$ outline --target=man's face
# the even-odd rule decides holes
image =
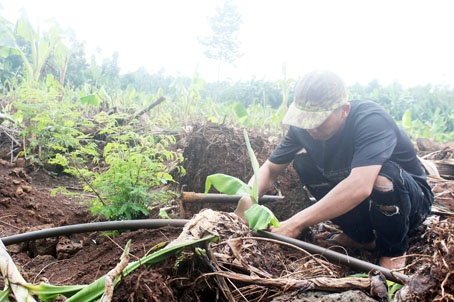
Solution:
[[[343,128],[346,118],[348,115],[350,107],[348,106],[342,106],[332,112],[326,120],[319,126],[315,128],[311,129],[307,129],[307,131],[312,138],[316,140],[325,141],[329,140],[332,137],[339,131]]]

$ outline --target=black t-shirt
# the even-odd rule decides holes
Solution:
[[[372,165],[381,165],[389,160],[398,164],[414,178],[421,186],[430,191],[425,174],[417,158],[416,153],[408,136],[395,122],[389,114],[379,105],[371,101],[361,101],[355,100],[351,102],[351,110],[346,120],[344,128],[327,141],[314,140],[306,130],[292,126],[282,141],[269,158],[272,163],[279,164],[287,164],[291,162],[296,154],[304,148],[326,178],[336,183],[347,177],[353,168]]]

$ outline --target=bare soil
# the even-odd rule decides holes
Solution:
[[[183,229],[170,226],[156,229],[116,232],[98,232],[75,234],[20,243],[7,246],[8,252],[20,268],[25,279],[31,283],[47,282],[55,285],[72,284],[88,284],[110,271],[118,262],[128,240],[132,240],[130,253],[132,262],[144,256],[157,244],[170,241],[178,237]],[[99,217],[92,216],[85,201],[90,198],[82,192],[82,182],[63,173],[57,176],[41,168],[0,160],[0,237],[55,227],[101,221]],[[283,294],[285,286],[247,284],[243,281],[232,281],[222,285],[215,276],[202,276],[213,271],[212,267],[195,255],[183,259],[171,258],[156,266],[145,266],[123,279],[115,289],[113,301],[229,301],[222,286],[227,286],[235,301],[248,301],[270,301]],[[216,125],[195,127],[191,135],[183,136],[178,147],[184,149],[186,176],[178,179],[178,191],[203,192],[206,175],[217,173],[225,173],[247,180],[252,174],[248,156],[242,138],[242,132]],[[454,245],[452,231],[454,223],[450,215],[434,214],[431,222],[424,226],[412,238],[406,274],[419,276],[412,286],[412,301],[449,301],[454,293],[453,282]],[[290,270],[289,266],[305,258],[308,266],[310,262],[301,251],[297,252],[292,248],[272,245],[247,254],[255,259],[250,262],[263,273],[262,277],[269,273],[268,279],[278,278]],[[279,219],[286,219],[304,207],[310,202],[295,173],[290,168],[269,194],[282,194],[286,198],[268,204]],[[180,200],[170,201],[174,209],[170,214],[173,218],[190,218],[204,208],[228,212],[233,211],[235,203],[203,203],[185,204]],[[453,204],[454,181],[433,179],[431,184],[438,195],[438,200],[448,207]],[[264,161],[273,148],[273,144],[257,135],[249,137],[260,162]],[[349,268],[333,266],[326,262],[327,270],[318,273],[314,264],[307,271],[313,278],[328,275],[340,277],[353,273]],[[336,226],[324,224],[310,229],[301,239],[320,244],[319,240]],[[349,251],[351,255],[372,262],[376,261],[373,254],[359,251]],[[79,195],[69,196],[51,193],[57,187],[64,187]],[[153,210],[148,218],[159,218]],[[423,292],[415,295],[416,286]],[[5,284],[0,277],[0,289]],[[255,241],[250,245],[260,245]]]

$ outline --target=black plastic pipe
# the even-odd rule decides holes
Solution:
[[[389,280],[404,284],[409,282],[410,277],[402,273],[392,272],[390,270],[380,266],[346,255],[340,253],[335,251],[312,244],[299,240],[265,231],[258,231],[253,233],[255,235],[289,243],[302,248],[312,254],[318,254],[323,256],[332,263],[342,264],[357,270],[367,272],[374,270],[379,271]]]
[[[78,224],[47,229],[9,236],[0,238],[0,248],[4,244],[5,246],[28,241],[71,234],[98,231],[125,230],[131,230],[157,228],[168,226],[178,227],[182,227],[190,220],[182,219],[144,219],[142,220],[114,221],[92,223]],[[396,273],[382,267],[344,254],[296,239],[271,233],[266,231],[258,231],[253,234],[259,237],[265,237],[292,244],[302,248],[312,254],[318,254],[322,255],[328,260],[334,263],[338,263],[362,271],[368,272],[372,270],[380,271],[389,280],[401,283],[406,283],[410,280],[408,276],[400,273]]]
[[[79,233],[99,231],[124,230],[130,230],[145,229],[165,227],[166,226],[182,227],[190,220],[182,219],[145,219],[141,220],[113,221],[92,223],[78,224],[58,227],[24,233],[0,238],[4,245],[10,245],[33,240],[59,236],[64,235]]]

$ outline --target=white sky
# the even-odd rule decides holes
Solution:
[[[323,68],[337,72],[350,84],[357,82],[364,84],[376,78],[381,84],[389,84],[395,80],[407,87],[426,83],[454,85],[454,44],[453,40],[454,20],[452,16],[454,2],[450,0],[380,0],[260,0],[236,0],[244,21],[240,33],[242,58],[232,66],[222,66],[221,77],[236,80],[258,79],[277,80],[282,78],[282,63],[287,62],[288,77],[295,79],[312,69]],[[98,46],[102,51],[101,57],[110,57],[115,50],[119,51],[119,64],[122,72],[133,71],[143,65],[151,73],[163,68],[167,73],[191,76],[197,69],[204,80],[216,80],[216,62],[203,57],[203,48],[198,42],[198,37],[210,34],[208,16],[215,15],[215,8],[222,0],[77,0],[0,0],[0,13],[11,21],[16,22],[21,7],[25,8],[32,23],[36,24],[52,17],[63,27],[74,29],[78,40],[85,41],[87,52],[93,52]]]

